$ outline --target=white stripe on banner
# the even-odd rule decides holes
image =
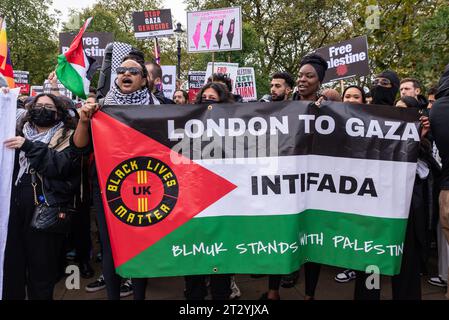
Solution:
[[[19,94],[20,88],[16,88],[11,90],[7,95],[3,94],[0,90],[0,140],[1,144],[0,149],[0,170],[2,177],[0,180],[0,300],[2,299],[3,277],[4,255],[6,243],[9,217],[11,188],[12,186],[12,178],[14,163],[14,157],[15,151],[4,147],[3,141],[7,139],[15,136],[17,99]]]
[[[235,184],[237,188],[195,217],[200,217],[230,215],[254,215],[296,214],[308,209],[333,211],[385,218],[408,218],[411,196],[416,170],[416,163],[346,158],[312,155],[241,159],[195,160],[195,162]],[[341,176],[348,176],[354,178],[357,182],[356,192],[349,194],[339,193]],[[337,192],[333,193],[328,189],[317,191],[325,173],[331,176]],[[371,179],[373,183],[377,197],[372,192],[359,195],[364,181]],[[274,193],[267,185],[267,180],[275,181],[275,175],[279,176],[280,183]],[[305,189],[302,185],[301,174],[311,173],[309,180],[318,182],[310,184],[310,190],[306,192],[307,184],[307,176],[305,176]],[[253,177],[257,177],[257,195],[254,196]],[[350,188],[351,183],[346,181],[346,189]],[[300,174],[298,180],[291,176]],[[265,184],[265,195],[263,185]]]

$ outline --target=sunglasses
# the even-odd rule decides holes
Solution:
[[[375,86],[377,85],[384,86],[388,86],[392,84],[390,80],[386,79],[375,79],[372,84]]]
[[[137,67],[117,67],[116,72],[118,74],[126,74],[124,73],[128,72],[132,75],[141,75],[143,74],[141,69]]]
[[[46,104],[36,103],[33,108],[37,108],[41,109],[39,108],[44,108],[48,110],[57,111],[54,109],[56,109],[55,105],[50,104]]]

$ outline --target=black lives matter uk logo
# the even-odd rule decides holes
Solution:
[[[150,157],[135,157],[122,162],[113,169],[108,178],[106,186],[106,196],[109,207],[114,216],[121,220],[124,223],[134,226],[151,226],[165,219],[173,210],[176,204],[179,191],[177,178],[171,168],[165,163],[157,159]]]

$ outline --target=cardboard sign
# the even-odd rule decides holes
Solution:
[[[244,102],[257,101],[256,79],[255,76],[254,68],[250,67],[243,68],[238,68],[237,75],[235,87],[235,93],[242,96]]]
[[[20,94],[28,94],[30,90],[29,79],[29,73],[28,71],[24,71],[14,70],[14,79],[16,86],[16,87],[20,87]]]
[[[137,39],[145,39],[159,37],[168,37],[174,35],[173,27],[171,11],[170,9],[162,9],[158,10],[151,10],[140,12],[134,12],[133,14],[134,34]]]
[[[163,75],[162,78],[162,87],[163,93],[166,98],[173,99],[173,95],[176,89],[176,66],[161,66]]]
[[[214,63],[214,69],[212,73],[212,62],[208,62],[205,78],[206,83],[208,79],[212,74],[213,73],[221,73],[227,75],[227,77],[231,79],[232,88],[232,92],[235,93],[235,84],[237,76],[238,67],[238,63],[230,63],[218,62]]]
[[[38,96],[36,95],[40,94],[44,92],[44,87],[42,86],[31,86],[30,89],[30,96],[33,97]]]
[[[206,72],[204,71],[189,71],[188,76],[188,89],[189,101],[192,102],[195,100],[198,93],[201,89],[205,82],[205,78]]]
[[[191,53],[201,52],[242,50],[242,28],[241,7],[235,7],[233,8],[228,8],[204,11],[190,12],[187,13],[188,52]]]
[[[113,33],[107,32],[85,32],[83,36],[83,44],[86,55],[91,57],[95,59],[97,63],[97,69],[101,68],[102,63],[105,53],[105,49],[108,43],[113,42],[114,37]],[[68,51],[71,44],[77,33],[73,32],[68,32],[64,33],[59,33],[59,47],[60,53],[64,54]]]
[[[323,83],[358,76],[364,76],[369,74],[369,63],[367,37],[365,36],[361,36],[329,46],[323,47],[316,50],[316,53],[320,54],[328,63],[328,69]]]

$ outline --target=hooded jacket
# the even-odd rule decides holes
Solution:
[[[390,88],[383,87],[378,85],[373,87],[371,90],[371,94],[373,99],[372,104],[383,105],[388,105],[393,106],[396,98],[397,92],[398,94],[400,84],[400,80],[395,71],[387,70],[379,74],[376,78],[382,77],[390,80],[392,87]]]
[[[436,100],[430,112],[430,121],[432,134],[441,157],[442,163],[441,189],[449,190],[449,128],[448,124],[449,120],[449,64],[448,64],[439,82],[438,89],[436,96]]]

